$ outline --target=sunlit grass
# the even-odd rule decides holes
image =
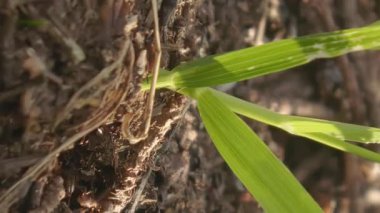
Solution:
[[[369,50],[375,50],[380,48],[380,24],[373,24],[366,27],[308,36],[292,39],[287,39],[270,43],[257,47],[243,49],[220,55],[207,57],[182,64],[175,68],[170,72],[162,70],[157,82],[157,88],[167,88],[181,93],[197,100],[199,112],[207,130],[216,147],[226,162],[263,208],[267,212],[321,212],[320,208],[285,166],[271,153],[269,149],[260,139],[235,113],[242,115],[284,130],[292,134],[305,137],[330,147],[374,161],[380,162],[380,154],[359,146],[352,142],[369,143],[380,143],[380,129],[376,128],[296,116],[281,115],[254,104],[206,87],[244,80],[282,71],[294,67],[302,65],[319,58],[330,58],[356,51]],[[142,90],[148,90],[149,80],[141,84]]]

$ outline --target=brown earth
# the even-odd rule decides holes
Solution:
[[[103,0],[93,1],[1,0],[0,5],[0,204],[2,212],[157,212],[261,212],[260,208],[220,157],[208,137],[197,113],[194,102],[171,91],[161,90],[157,92],[152,122],[148,138],[134,146],[129,143],[127,133],[136,134],[141,131],[147,95],[139,91],[139,83],[147,76],[154,65],[155,57],[153,22],[150,0]],[[161,0],[159,15],[163,53],[160,66],[170,69],[184,61],[289,37],[366,25],[377,20],[380,13],[380,2],[366,0]],[[320,60],[291,71],[225,86],[219,88],[237,96],[260,104],[281,113],[308,116],[375,126],[380,127],[379,68],[377,64],[380,54],[376,52],[365,52],[348,55],[334,60]],[[336,151],[258,123],[247,121],[276,154],[284,161],[326,212],[380,212],[379,165]]]

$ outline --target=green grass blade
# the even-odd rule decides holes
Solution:
[[[266,212],[323,212],[320,208],[284,165],[274,155],[269,149],[251,129],[236,115],[230,110],[207,88],[182,91],[198,100],[198,108],[204,124],[216,147],[232,170],[257,200]]]
[[[22,26],[23,27],[28,27],[35,28],[42,27],[48,25],[48,21],[43,19],[19,19],[18,21],[18,25]]]
[[[292,134],[304,137],[306,137],[342,151],[349,152],[370,160],[380,162],[380,154],[363,148],[354,144],[351,144],[344,141],[373,142],[379,142],[380,138],[380,129],[344,123],[294,116],[283,115],[276,113],[257,105],[240,99],[212,89],[208,89],[217,97],[232,111],[250,118],[284,130]]]
[[[323,144],[334,148],[342,151],[355,154],[369,160],[377,162],[380,162],[380,154],[369,150],[359,146],[355,145],[325,134],[316,132],[314,133],[303,133],[298,135],[304,137],[305,137]]]
[[[295,116],[285,116],[285,121],[281,123],[282,126],[287,128],[289,132],[293,132],[297,134],[314,133],[321,132],[325,134],[341,140],[354,142],[369,143],[380,143],[380,129],[376,128],[357,125],[338,122],[310,118]]]
[[[180,88],[189,87],[203,87],[239,81],[281,71],[307,63],[315,59],[322,58],[331,58],[351,52],[369,49],[376,49],[380,47],[380,24],[373,24],[366,27],[345,30],[302,37],[277,41],[259,46],[244,49],[220,55],[206,57],[201,59],[186,63],[177,67],[169,74],[166,73],[159,77],[158,81],[158,85],[164,87]]]

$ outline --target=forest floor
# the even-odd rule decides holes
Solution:
[[[155,59],[153,20],[150,0],[106,0],[90,1],[2,0],[0,5],[0,209],[4,212],[197,212],[262,212],[260,208],[218,154],[204,129],[193,101],[167,90],[157,90],[151,127],[147,138],[134,146],[128,142],[130,135],[141,131],[147,95],[139,91],[139,85],[152,69]],[[213,54],[217,54],[280,39],[367,25],[380,18],[380,2],[365,0],[161,0],[159,14],[162,53],[161,66],[169,70],[182,62]],[[347,55],[333,60],[319,60],[290,71],[218,87],[223,90],[281,113],[314,117],[380,127],[380,72],[378,52],[364,52]],[[380,166],[255,122],[247,121],[249,124],[296,176],[326,212],[380,212]]]

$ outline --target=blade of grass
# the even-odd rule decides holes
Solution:
[[[23,27],[30,27],[34,28],[46,26],[49,23],[46,20],[42,19],[19,19],[18,21],[18,25],[22,26]]]
[[[359,146],[355,145],[325,134],[316,132],[314,133],[303,133],[298,135],[304,137],[334,148],[342,151],[350,153],[355,154],[369,160],[377,162],[380,162],[380,154],[369,150]]]
[[[284,115],[286,121],[281,124],[282,126],[286,126],[290,132],[295,132],[296,134],[311,133],[323,132],[324,134],[329,135],[335,138],[342,140],[354,142],[369,143],[380,143],[380,129],[376,128],[363,126],[352,124],[330,121],[325,120],[302,117],[296,116],[290,116]]]
[[[284,130],[292,134],[312,139],[326,145],[342,151],[349,152],[370,160],[380,162],[380,154],[363,148],[359,146],[343,141],[357,141],[364,142],[367,140],[374,142],[379,142],[380,136],[380,129],[367,127],[356,125],[309,118],[294,116],[283,115],[276,113],[257,105],[209,88],[209,91],[221,101],[227,107],[234,112],[250,118]]]
[[[157,83],[159,87],[182,88],[187,87],[203,87],[239,81],[281,71],[310,62],[310,61],[321,58],[330,58],[352,52],[369,49],[378,49],[380,46],[380,24],[373,24],[366,27],[345,30],[315,35],[301,37],[293,39],[286,39],[269,43],[256,47],[252,47],[220,55],[212,56],[207,57],[183,64],[173,69],[171,73],[163,73],[159,78]],[[147,86],[143,83],[143,90]]]
[[[182,91],[198,100],[198,108],[201,116],[206,128],[216,147],[227,163],[233,171],[261,205],[266,212],[322,212],[320,208],[284,165],[274,155],[269,149],[251,129],[236,115],[230,110],[207,88]]]

